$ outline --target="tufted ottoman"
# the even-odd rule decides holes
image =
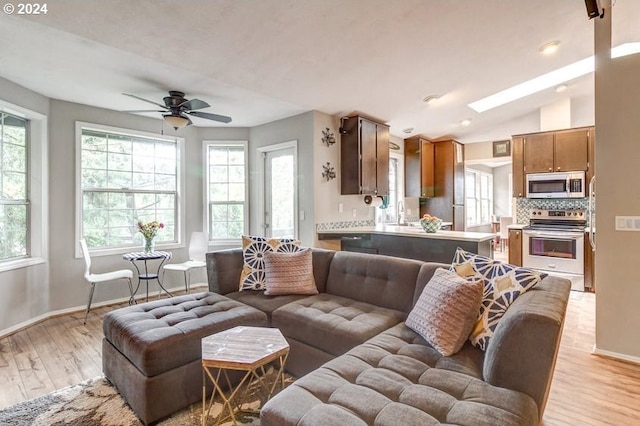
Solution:
[[[463,426],[536,425],[538,417],[537,406],[533,399],[523,393],[493,386],[482,380],[482,357],[478,350],[468,345],[452,357],[442,357],[420,337],[401,323],[351,350],[298,380],[267,403],[261,412],[261,426],[309,425],[376,426],[457,424]]]
[[[150,302],[115,310],[105,315],[103,323],[104,336],[102,357],[104,374],[115,386],[140,419],[146,424],[156,421],[202,398],[201,339],[206,336],[238,325],[255,326],[267,326],[267,317],[263,312],[215,293],[198,293]]]

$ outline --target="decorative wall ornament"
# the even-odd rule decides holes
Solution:
[[[336,174],[335,169],[333,166],[331,166],[330,162],[327,162],[326,165],[321,166],[323,167],[322,177],[326,179],[326,181],[329,181],[336,178]]]
[[[336,143],[336,140],[333,132],[327,127],[326,129],[322,131],[323,136],[322,138],[322,142],[327,145],[327,148]]]

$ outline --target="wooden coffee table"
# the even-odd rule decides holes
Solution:
[[[203,406],[202,425],[204,426],[214,404],[215,395],[219,394],[222,400],[222,409],[215,420],[216,425],[230,418],[237,425],[235,414],[241,411],[247,411],[241,409],[242,396],[251,385],[258,385],[267,392],[266,401],[273,395],[278,383],[284,388],[284,367],[289,351],[289,345],[278,329],[274,328],[238,326],[231,329],[202,338],[203,393]],[[265,364],[278,360],[276,376],[271,384],[266,382]],[[247,372],[236,386],[232,386],[227,373],[231,370],[237,370]],[[212,381],[214,388],[208,405],[206,395],[206,383],[207,377]],[[229,390],[225,393],[222,389],[225,384]]]

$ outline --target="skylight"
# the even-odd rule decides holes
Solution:
[[[477,112],[481,113],[494,108],[541,91],[551,87],[555,87],[566,82],[590,73],[594,71],[594,55],[590,57],[542,75],[509,88],[469,104],[467,105]],[[640,53],[640,42],[634,42],[620,45],[611,49],[611,58],[616,58],[633,54]]]

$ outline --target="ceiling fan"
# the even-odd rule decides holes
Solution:
[[[142,112],[161,112],[166,123],[175,129],[181,128],[193,124],[188,115],[224,123],[228,123],[232,121],[231,117],[215,114],[198,111],[195,110],[211,107],[208,103],[198,99],[193,99],[189,100],[184,98],[185,93],[178,91],[169,91],[169,96],[163,97],[164,105],[132,94],[123,93],[123,95],[129,96],[152,104],[162,108],[159,110],[131,110],[123,112],[141,113]]]

